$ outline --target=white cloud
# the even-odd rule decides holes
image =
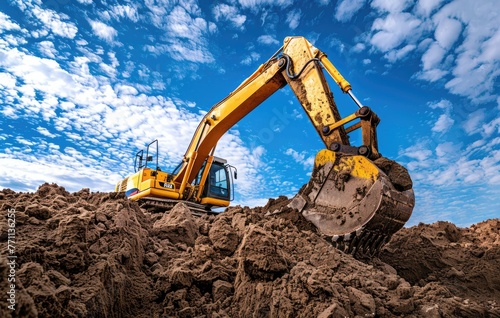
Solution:
[[[462,26],[461,22],[455,19],[445,18],[437,21],[437,26],[435,31],[434,36],[437,42],[443,50],[449,50],[452,46],[457,40],[462,30]]]
[[[138,11],[136,7],[131,5],[113,5],[115,6],[110,6],[108,10],[102,10],[98,12],[98,16],[99,16],[101,20],[109,21],[114,20],[119,21],[125,19],[129,20],[133,22],[138,22],[140,17]]]
[[[403,58],[416,48],[416,46],[412,44],[409,44],[398,50],[393,50],[386,53],[384,56],[389,62],[393,63]]]
[[[49,59],[35,57],[22,52],[14,48],[14,49],[0,50],[0,64],[6,69],[11,70],[12,74],[19,78],[23,78],[23,84],[20,84],[17,89],[22,91],[24,96],[26,96],[25,102],[29,105],[37,105],[37,100],[30,99],[34,94],[34,88],[52,95],[56,93],[61,93],[60,97],[65,97],[72,94],[74,85],[74,79],[67,71],[63,70],[59,67],[58,63],[53,60]]]
[[[422,60],[423,70],[418,75],[419,78],[432,82],[436,81],[440,79],[446,75],[449,72],[441,69],[442,64],[441,63],[447,51],[441,47],[437,42],[434,42],[429,48],[422,56]]]
[[[55,11],[47,9],[42,9],[36,5],[32,10],[33,14],[44,24],[46,28],[56,35],[72,39],[77,35],[78,29],[74,23],[67,22],[61,20],[70,18],[65,15],[57,13]]]
[[[54,59],[56,57],[57,53],[57,51],[54,46],[53,42],[49,41],[43,41],[38,44],[40,52],[46,57]]]
[[[373,22],[372,29],[374,33],[369,42],[377,49],[383,53],[396,48],[406,41],[411,35],[416,33],[421,21],[409,13],[403,12],[405,13],[390,13],[384,18],[378,18]]]
[[[490,9],[496,6],[496,1],[483,1],[478,3],[464,0],[457,0],[444,6],[433,18],[434,21],[438,20],[441,21],[452,18],[459,18],[461,23],[465,24],[463,35],[464,39],[457,49],[458,54],[455,60],[455,64],[452,70],[453,78],[446,83],[445,87],[449,89],[452,93],[459,95],[466,96],[476,102],[482,102],[496,99],[498,94],[491,95],[494,89],[494,84],[500,72],[500,32],[500,28],[497,15]]]
[[[50,133],[45,127],[40,127],[39,125],[36,130],[41,134],[47,137],[52,138],[56,137],[58,135]]]
[[[351,51],[358,53],[362,51],[366,48],[366,45],[362,43],[356,43],[356,45],[352,47]]]
[[[115,180],[119,180],[120,176],[116,174],[105,174],[96,173],[96,169],[91,166],[78,165],[67,155],[54,158],[58,161],[52,163],[44,160],[30,162],[20,159],[9,158],[8,155],[0,154],[0,172],[5,177],[0,184],[0,187],[5,187],[10,184],[14,184],[19,183],[19,180],[23,180],[22,185],[19,185],[17,191],[35,191],[37,187],[46,182],[51,183],[57,183],[64,186],[68,191],[77,191],[85,187],[89,187],[93,191],[104,191],[108,192],[114,188]],[[76,168],[78,169],[78,176],[73,176]],[[24,169],[18,169],[21,165]]]
[[[457,147],[458,146],[451,142],[446,142],[442,143],[437,146],[435,151],[437,156],[440,157],[444,157],[449,155],[453,155],[457,148]]]
[[[121,18],[127,18],[132,21],[136,23],[139,19],[139,15],[138,12],[136,8],[129,5],[117,5],[112,7],[111,11],[113,12],[116,17]]]
[[[331,0],[316,0],[321,6],[325,6],[329,4]]]
[[[435,132],[443,133],[447,131],[453,126],[454,122],[454,120],[447,114],[442,114],[438,119],[432,128],[432,131]]]
[[[255,52],[251,52],[247,57],[243,59],[240,63],[245,65],[249,65],[253,62],[258,61],[260,58],[260,54],[259,54]]]
[[[265,6],[276,6],[280,8],[285,8],[293,4],[294,0],[238,0],[239,4],[244,8],[253,9],[251,10],[257,11],[264,7]]]
[[[118,33],[117,30],[110,26],[100,21],[94,20],[89,19],[88,21],[92,28],[94,34],[101,39],[104,40],[109,43],[113,43]]]
[[[366,0],[340,0],[337,4],[335,14],[335,19],[336,19],[341,22],[347,22],[363,7],[366,2]]]
[[[432,102],[428,103],[428,106],[433,109],[440,109],[445,112],[439,116],[437,121],[436,121],[431,129],[433,132],[440,133],[444,133],[448,131],[452,127],[455,122],[451,117],[452,109],[452,105],[450,101],[443,99],[437,102]]]
[[[6,73],[0,72],[0,86],[4,89],[12,89],[16,87],[16,78],[12,75],[8,73]]]
[[[300,153],[295,150],[291,148],[290,148],[285,151],[285,154],[290,156],[298,163],[302,164],[304,169],[309,171],[313,169],[312,168],[314,164],[315,156],[307,156],[306,152],[302,152]]]
[[[454,94],[467,97],[475,103],[484,103],[498,99],[498,94],[495,90],[500,72],[500,28],[496,11],[491,9],[497,6],[497,0],[487,0],[479,2],[468,0],[455,0],[448,2],[440,0],[419,0],[415,6],[411,6],[409,0],[399,1],[377,0],[371,2],[371,6],[377,9],[381,15],[373,21],[370,32],[364,33],[362,37],[371,46],[372,50],[384,53],[384,57],[392,64],[404,56],[412,56],[421,53],[421,70],[416,73],[416,78],[431,82],[442,80],[444,87]],[[357,45],[352,51],[361,51],[364,47]]]
[[[371,3],[371,7],[382,12],[385,12],[396,13],[404,11],[413,1],[411,0],[400,0],[396,1],[392,0],[373,0]]]
[[[208,51],[206,47],[195,42],[191,41],[183,41],[179,39],[171,39],[169,44],[164,45],[159,48],[164,48],[164,51],[169,53],[172,58],[178,61],[188,61],[198,63],[213,63],[214,59],[211,53]]]
[[[434,42],[424,54],[422,57],[423,69],[426,70],[430,70],[435,68],[440,64],[443,59],[445,53],[446,53],[445,49],[436,42]]]
[[[479,132],[479,128],[480,128],[485,118],[485,114],[484,109],[480,109],[470,114],[466,120],[462,125],[462,126],[466,133],[470,135]]]
[[[445,0],[419,0],[416,6],[415,10],[418,14],[423,15],[427,17],[437,8],[441,5],[440,4]]]
[[[329,37],[328,46],[337,49],[340,53],[344,52],[345,48],[345,44],[340,40],[337,38],[331,36]]]
[[[449,72],[443,70],[437,69],[431,69],[429,70],[424,70],[417,74],[417,77],[420,79],[425,80],[430,82],[434,82],[439,80],[449,73]]]
[[[419,143],[409,147],[402,152],[401,154],[410,158],[415,159],[419,162],[424,162],[432,155],[432,151],[426,148],[423,143]]]
[[[482,134],[488,137],[494,134],[499,135],[500,135],[500,117],[497,117],[490,122],[483,125],[482,128],[483,129]],[[495,139],[500,142],[500,138]],[[495,145],[499,144],[497,143],[493,144]]]
[[[438,102],[432,102],[428,104],[429,107],[433,109],[437,109],[438,108],[447,110],[452,108],[452,105],[450,101],[443,99]]]
[[[287,13],[286,23],[288,23],[289,27],[289,28],[293,30],[297,28],[300,22],[300,19],[302,15],[302,11],[299,9],[296,9],[292,10]]]
[[[262,35],[258,37],[257,41],[262,44],[269,45],[278,45],[279,43],[279,42],[274,36],[268,35]]]
[[[0,12],[0,33],[1,33],[5,30],[9,31],[10,30],[21,30],[20,26],[17,24],[11,21],[10,17],[2,12]]]
[[[152,6],[148,7],[153,11],[153,22],[157,27],[166,31],[166,43],[154,43],[154,45],[147,45],[144,49],[158,54],[167,53],[173,58],[178,61],[186,60],[197,63],[211,63],[215,60],[209,49],[208,40],[208,36],[217,30],[215,24],[207,21],[199,16],[200,12],[199,8],[193,4],[183,6],[175,6],[169,12],[166,7],[160,7]]]
[[[246,20],[246,16],[239,13],[238,9],[234,6],[227,5],[227,4],[222,3],[214,6],[212,10],[216,21],[222,21],[226,20],[231,22],[233,26],[240,29],[244,29],[244,24]]]

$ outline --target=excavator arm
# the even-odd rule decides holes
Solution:
[[[170,174],[145,167],[134,175],[123,180],[117,184],[116,191],[125,191],[132,200],[147,200],[153,205],[166,207],[182,200],[190,204],[191,210],[212,206],[228,206],[230,197],[213,195],[209,191],[216,173],[220,173],[226,165],[224,160],[214,156],[216,146],[220,138],[232,127],[269,97],[284,86],[289,85],[302,106],[326,148],[318,152],[310,180],[286,206],[270,213],[274,214],[293,211],[300,213],[339,248],[354,254],[374,254],[410,217],[414,204],[414,196],[407,170],[395,162],[381,157],[378,148],[376,128],[380,120],[371,109],[361,104],[352,92],[351,87],[324,54],[303,37],[287,37],[282,47],[266,62],[224,99],[210,109],[199,124],[181,163],[175,171]],[[331,76],[344,93],[349,94],[357,106],[356,111],[342,118],[335,103],[323,70]],[[358,147],[350,146],[348,134],[361,128],[362,145]]]
[[[175,177],[175,181],[181,185],[187,185],[193,181],[208,156],[212,153],[221,137],[234,125],[278,90],[288,84],[292,89],[326,147],[329,148],[351,150],[347,133],[362,127],[363,142],[365,147],[360,150],[374,158],[378,157],[378,147],[376,137],[376,126],[379,121],[377,116],[367,107],[362,107],[352,93],[350,85],[340,74],[326,56],[303,37],[287,37],[282,48],[270,59],[260,67],[225,99],[213,106],[200,123],[187,150],[183,159],[183,165]],[[328,84],[324,76],[322,65],[326,68],[343,91],[348,92],[360,107],[356,112],[344,118],[341,117]],[[344,125],[358,118],[361,122],[344,130]]]

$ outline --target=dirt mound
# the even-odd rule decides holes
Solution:
[[[118,194],[81,192],[69,193],[56,185],[45,184],[35,193],[18,193],[8,190],[0,191],[1,235],[0,291],[9,291],[11,267],[4,259],[11,260],[7,245],[10,237],[4,234],[15,213],[15,311],[11,311],[5,296],[0,303],[0,311],[16,317],[338,317],[500,317],[499,280],[499,220],[493,220],[464,229],[441,223],[402,230],[385,249],[380,260],[376,259],[369,264],[361,262],[335,249],[296,215],[265,216],[266,208],[247,208],[235,207],[217,216],[192,217],[185,205],[179,203],[169,214],[151,214]],[[268,207],[285,202],[282,198],[269,203]]]
[[[494,219],[473,225],[469,228],[457,228],[454,224],[446,222],[439,222],[429,225],[423,224],[410,228],[403,229],[394,235],[390,243],[384,249],[380,256],[382,260],[396,269],[399,275],[412,284],[422,286],[432,282],[436,282],[449,289],[452,294],[464,298],[468,298],[480,302],[486,300],[486,305],[493,304],[493,300],[500,306],[500,219]]]

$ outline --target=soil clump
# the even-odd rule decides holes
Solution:
[[[54,184],[44,184],[34,193],[17,193],[7,189],[0,191],[0,220],[1,234],[0,291],[9,291],[8,243],[8,211],[15,211],[15,275],[16,297],[15,311],[10,310],[4,293],[0,305],[1,317],[153,317],[477,317],[500,317],[500,219],[490,220],[463,229],[444,222],[401,229],[384,248],[379,258],[364,263],[334,248],[300,216],[287,213],[268,216],[266,212],[288,202],[286,198],[273,199],[264,207],[251,208],[235,206],[220,214],[193,217],[186,206],[180,202],[168,213],[150,213],[117,193],[91,193],[87,188],[73,194]]]

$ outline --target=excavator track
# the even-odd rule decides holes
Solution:
[[[151,212],[158,212],[158,210],[162,210],[163,212],[171,210],[175,205],[181,202],[185,204],[190,210],[193,216],[200,217],[204,215],[211,214],[218,214],[212,211],[203,205],[188,201],[167,199],[152,197],[144,197],[139,200],[140,207],[145,209]]]
[[[339,249],[356,257],[361,258],[376,256],[384,245],[389,241],[392,235],[402,228],[411,215],[415,201],[414,194],[411,188],[411,180],[406,170],[396,163],[391,161],[392,166],[397,166],[400,180],[406,178],[410,182],[400,182],[388,172],[392,176],[393,180],[375,164],[364,156],[343,155],[326,149],[319,152],[316,157],[314,169],[310,180],[289,203],[287,207],[298,211],[319,230],[329,242]]]

